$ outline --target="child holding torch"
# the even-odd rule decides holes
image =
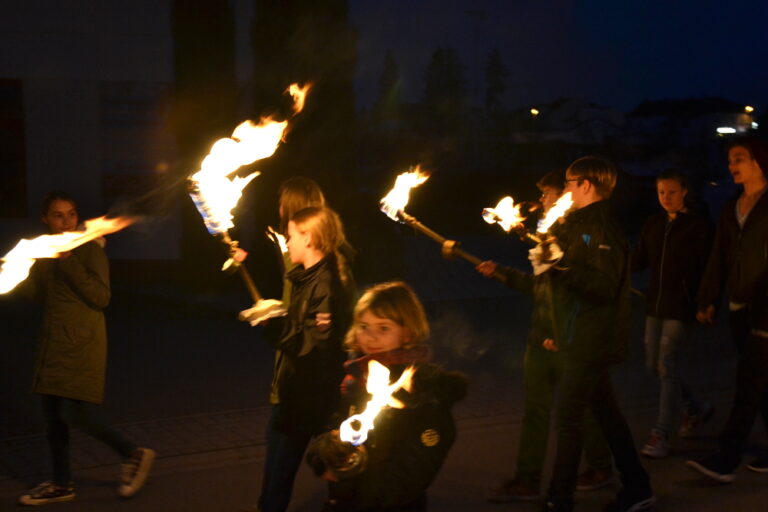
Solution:
[[[550,415],[556,389],[563,373],[563,357],[558,351],[548,349],[544,343],[555,338],[553,321],[554,317],[549,298],[549,284],[544,275],[535,276],[510,267],[502,266],[492,261],[485,261],[477,266],[477,271],[486,277],[492,277],[497,273],[503,276],[505,285],[532,296],[534,304],[530,330],[523,363],[524,385],[524,408],[517,460],[516,478],[506,480],[489,489],[487,500],[493,502],[503,502],[537,500],[540,496],[540,486],[546,454],[550,427]],[[587,413],[584,422],[584,452],[587,468],[577,479],[577,489],[584,491],[597,489],[610,484],[613,479],[613,463],[610,450],[592,414]],[[546,213],[563,193],[564,170],[550,172],[540,179],[537,185],[541,192],[541,203]]]
[[[317,475],[329,480],[329,497],[323,512],[374,512],[423,511],[427,509],[425,491],[434,479],[455,439],[456,431],[450,408],[466,394],[467,381],[463,375],[445,371],[429,362],[431,352],[424,342],[428,335],[428,325],[424,309],[413,291],[401,281],[375,285],[366,291],[355,307],[353,325],[347,334],[346,343],[353,357],[345,365],[346,375],[342,389],[344,400],[358,412],[366,408],[370,362],[375,361],[389,369],[391,381],[413,370],[411,383],[393,394],[402,408],[383,408],[375,419],[366,441],[355,449],[351,444],[340,440],[339,430],[331,431],[316,439],[306,456]],[[347,452],[357,457],[340,457],[346,444]]]
[[[103,421],[96,406],[103,401],[107,356],[107,338],[104,311],[110,299],[109,269],[101,238],[82,245],[53,259],[39,260],[33,268],[33,286],[44,301],[44,316],[32,390],[41,396],[53,468],[53,478],[28,491],[19,498],[19,504],[30,506],[69,501],[75,498],[69,458],[70,428],[77,428],[107,445],[122,457],[121,478],[118,493],[121,498],[130,498],[143,487],[156,453],[149,448],[141,448]],[[42,219],[52,235],[78,230],[78,215],[75,201],[62,191],[49,193],[43,202]]]
[[[530,256],[535,274],[547,273],[552,282],[553,308],[558,336],[554,340],[563,358],[563,371],[560,383],[557,447],[554,469],[544,511],[571,512],[574,507],[573,498],[581,456],[584,412],[590,409],[610,446],[622,486],[615,500],[605,508],[605,512],[635,512],[651,508],[655,502],[648,474],[641,465],[630,430],[616,399],[610,373],[611,366],[625,360],[628,351],[629,285],[628,241],[621,227],[611,212],[608,202],[616,183],[617,171],[612,162],[596,157],[583,157],[573,162],[566,171],[564,192],[571,193],[573,208],[557,233],[557,242],[563,250],[551,249],[550,254],[562,253],[558,261],[545,260],[541,248],[532,249]]]
[[[258,505],[260,512],[284,512],[290,501],[295,475],[310,439],[328,428],[331,416],[338,409],[340,384],[343,376],[344,351],[341,344],[349,326],[352,293],[344,259],[337,253],[344,240],[343,226],[336,213],[325,207],[309,207],[295,213],[287,225],[287,245],[291,262],[296,266],[286,274],[292,285],[290,301],[286,317],[270,320],[265,329],[265,339],[272,340],[277,351],[270,399],[273,409],[267,432],[267,452],[261,494]]]

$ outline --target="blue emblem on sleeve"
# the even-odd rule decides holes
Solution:
[[[582,234],[582,238],[586,245],[589,246],[590,244],[591,239],[591,235],[587,234]]]

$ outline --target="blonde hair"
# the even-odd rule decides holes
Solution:
[[[594,186],[597,193],[602,199],[607,199],[611,196],[617,181],[617,170],[613,163],[603,158],[594,156],[586,156],[576,160],[570,165],[566,171],[566,175],[581,180],[587,180]]]
[[[350,275],[347,262],[343,255],[338,250],[346,241],[342,222],[336,212],[326,207],[309,207],[301,210],[294,214],[290,221],[294,223],[299,233],[309,233],[311,237],[311,247],[326,255],[333,253],[336,258],[340,279],[345,285],[350,283]]]
[[[429,324],[422,304],[412,289],[405,282],[396,281],[377,284],[367,289],[357,303],[354,310],[352,326],[345,337],[345,345],[348,349],[358,351],[360,350],[357,340],[360,318],[366,312],[370,312],[380,318],[388,319],[405,328],[409,337],[404,342],[402,348],[413,348],[423,343],[429,337]]]
[[[296,213],[305,208],[312,207],[325,207],[325,199],[322,191],[319,185],[312,179],[300,176],[296,176],[285,180],[281,185],[279,191],[279,208],[281,216],[280,223],[281,232],[286,233],[288,223]]]

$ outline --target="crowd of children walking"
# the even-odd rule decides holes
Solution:
[[[740,355],[734,401],[717,452],[704,459],[688,461],[690,468],[718,482],[732,482],[757,413],[768,423],[768,198],[766,180],[768,153],[758,142],[738,141],[729,149],[729,168],[741,194],[723,208],[714,236],[706,218],[686,203],[689,188],[683,174],[666,171],[655,180],[660,211],[648,218],[633,248],[608,203],[619,176],[611,161],[593,156],[576,159],[564,172],[547,174],[538,184],[545,210],[563,193],[570,193],[574,206],[550,231],[554,238],[549,251],[531,250],[531,272],[487,261],[476,270],[532,297],[534,306],[523,365],[525,397],[515,474],[489,489],[488,501],[539,500],[555,394],[556,439],[554,472],[541,500],[544,511],[572,511],[575,491],[600,488],[618,477],[621,486],[605,510],[627,512],[651,509],[657,500],[640,456],[666,458],[678,438],[688,437],[715,412],[711,404],[698,399],[684,380],[685,347],[695,321],[713,323],[721,294],[725,294],[732,336]],[[284,316],[265,321],[260,332],[276,350],[263,479],[255,511],[282,512],[288,509],[297,471],[304,460],[329,484],[325,512],[398,512],[427,510],[426,490],[437,475],[457,435],[451,409],[467,393],[467,378],[432,363],[427,315],[412,288],[397,280],[368,287],[359,298],[349,264],[354,256],[339,216],[327,205],[319,185],[306,177],[284,181],[279,194],[279,213],[288,251],[280,256],[284,270]],[[122,437],[101,420],[93,406],[102,401],[106,358],[106,336],[103,311],[109,300],[109,278],[103,246],[95,240],[55,260],[38,262],[32,281],[45,301],[46,313],[33,391],[42,395],[52,457],[53,478],[20,496],[19,504],[36,505],[72,500],[75,494],[68,463],[69,427],[76,426],[113,447],[124,459],[119,495],[127,499],[140,490],[151,468],[154,452]],[[658,413],[648,440],[639,452],[614,392],[611,373],[628,355],[631,273],[650,270],[645,299],[645,346],[647,367],[660,381]],[[339,423],[366,407],[369,365],[373,360],[387,367],[393,380],[413,370],[411,383],[395,393],[399,405],[382,410],[367,441],[348,454],[354,472],[339,467]],[[41,216],[53,234],[76,229],[76,201],[59,192],[46,199]],[[768,472],[768,457],[749,462],[752,471]],[[586,470],[578,472],[583,450]]]

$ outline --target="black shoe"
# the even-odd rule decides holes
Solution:
[[[686,465],[706,477],[719,483],[731,483],[735,480],[734,467],[728,465],[716,454],[705,459],[697,461],[693,460],[686,461]]]
[[[636,512],[649,510],[656,504],[656,498],[651,490],[640,492],[630,492],[622,487],[614,501],[609,504],[604,508],[604,512]]]
[[[75,498],[74,486],[71,482],[67,485],[61,485],[50,481],[46,481],[31,489],[19,497],[18,504],[22,505],[31,506],[41,505],[60,502],[70,501]]]

